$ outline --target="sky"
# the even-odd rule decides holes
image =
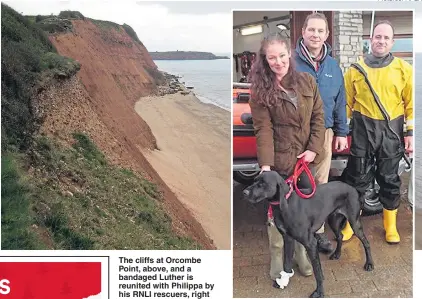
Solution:
[[[24,15],[42,15],[57,14],[64,10],[78,10],[86,17],[102,20],[112,21],[121,25],[125,23],[131,26],[136,32],[139,38],[149,51],[198,51],[211,52],[215,54],[226,54],[231,53],[232,39],[232,17],[231,10],[239,8],[246,9],[262,5],[261,8],[289,8],[287,2],[280,1],[261,3],[254,1],[231,2],[183,1],[133,1],[123,0],[117,1],[101,0],[43,0],[39,1],[21,0],[4,0],[2,1]],[[419,32],[415,30],[414,47],[416,52],[422,52],[422,38],[418,36]],[[422,28],[422,5],[417,7],[416,20],[414,28]],[[298,1],[293,4],[296,9],[300,9],[303,4],[309,9],[305,2]],[[319,7],[330,5],[330,1],[318,2]],[[384,3],[368,1],[364,4],[380,5]],[[404,9],[405,2],[401,2],[400,6]],[[358,6],[358,2],[348,2]]]
[[[225,5],[217,5],[210,3],[204,3],[200,6],[193,2],[176,3],[170,2],[101,1],[49,1],[45,0],[39,1],[5,0],[3,2],[10,6],[18,12],[27,15],[48,15],[52,13],[56,15],[65,10],[78,10],[86,17],[101,20],[111,21],[121,25],[125,23],[131,26],[136,32],[139,38],[149,51],[198,51],[211,52],[216,54],[231,53],[232,33],[231,27],[232,21],[230,8]]]

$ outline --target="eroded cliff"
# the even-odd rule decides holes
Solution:
[[[134,104],[140,97],[157,93],[157,87],[164,79],[142,43],[128,25],[121,26],[110,22],[92,20],[77,14],[76,18],[64,14],[60,17],[42,16],[25,18],[2,3],[2,116],[6,116],[7,123],[2,123],[2,189],[2,249],[149,249],[192,248],[191,238],[205,249],[215,248],[199,223],[180,202],[141,153],[141,149],[156,149],[156,141],[148,125],[134,110]],[[53,49],[36,27],[48,32]],[[175,235],[169,235],[166,228],[169,223]],[[164,208],[166,214],[161,213],[156,204]],[[18,125],[19,121],[25,124],[25,128]],[[59,55],[74,59],[68,61]],[[44,26],[32,26],[33,22]]]
[[[57,136],[70,136],[69,133],[76,130],[84,130],[113,163],[135,170],[159,185],[164,197],[164,204],[173,221],[175,231],[179,234],[191,236],[206,248],[212,248],[212,243],[206,235],[201,226],[179,201],[143,156],[139,148],[156,149],[156,141],[148,125],[134,110],[134,104],[140,97],[152,94],[157,91],[157,85],[161,79],[156,66],[144,46],[131,38],[121,26],[110,26],[103,22],[94,23],[89,19],[84,20],[72,20],[73,32],[51,35],[50,39],[60,55],[70,57],[81,63],[81,68],[77,75],[84,88],[75,80],[74,89],[64,93],[64,97],[56,96],[55,105],[45,122],[44,128]],[[57,104],[57,98],[61,99],[61,103]],[[60,87],[56,92],[60,92]]]

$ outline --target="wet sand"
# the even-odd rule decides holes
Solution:
[[[179,93],[162,96],[143,97],[135,104],[135,110],[146,122],[150,127],[157,141],[158,150],[143,152],[147,159],[180,200],[193,214],[213,241],[218,249],[231,249],[231,132],[231,116],[229,112],[212,105],[202,103],[193,94],[185,95]]]

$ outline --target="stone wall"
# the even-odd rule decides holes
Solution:
[[[333,34],[334,35],[333,42],[333,53],[335,58],[338,62],[343,72],[345,72],[352,63],[357,61],[362,54],[363,44],[363,20],[361,11],[344,11],[338,12],[338,11],[334,13]]]

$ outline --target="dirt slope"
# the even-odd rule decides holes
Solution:
[[[166,208],[173,220],[174,229],[178,233],[191,236],[207,249],[215,248],[212,242],[206,235],[203,229],[190,213],[180,202],[140,152],[139,148],[152,149],[156,148],[156,141],[149,127],[134,110],[134,103],[142,96],[148,95],[154,92],[156,87],[154,79],[148,71],[156,69],[155,65],[144,46],[133,41],[123,29],[102,28],[95,25],[89,20],[73,20],[74,32],[49,37],[57,49],[60,55],[71,57],[81,63],[81,69],[73,80],[48,88],[41,93],[38,100],[47,111],[43,129],[47,133],[59,136],[65,141],[70,132],[78,130],[85,131],[112,162],[132,169],[139,172],[156,183],[164,194]]]

